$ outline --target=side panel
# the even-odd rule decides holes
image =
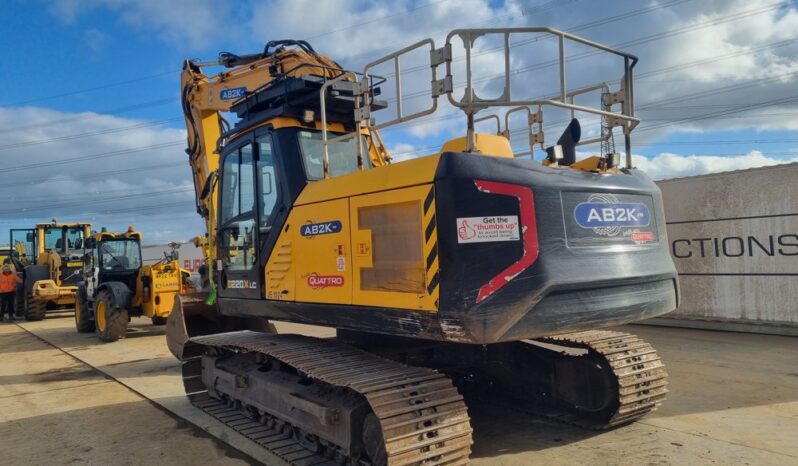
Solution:
[[[434,191],[431,184],[354,197],[350,201],[352,225],[352,249],[354,253],[353,288],[353,303],[357,305],[377,306],[428,311],[436,311],[439,291],[438,282],[437,232],[435,220]]]
[[[349,202],[346,198],[337,200],[296,207],[292,213],[288,226],[288,232],[284,231],[282,236],[288,234],[296,254],[291,255],[295,268],[295,285],[296,291],[295,300],[299,302],[352,304],[352,270],[350,266],[351,258],[349,243]],[[280,253],[281,236],[272,255]]]

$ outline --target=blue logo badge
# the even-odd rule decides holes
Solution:
[[[651,220],[649,209],[645,204],[639,203],[616,203],[584,202],[577,205],[574,211],[575,219],[579,226],[586,229],[597,228],[606,228],[619,227],[623,228],[636,227],[644,227],[649,225]]]
[[[319,223],[302,225],[300,229],[301,235],[305,237],[313,237],[318,235],[338,233],[342,231],[342,223],[336,219],[335,221],[331,221]]]
[[[220,93],[220,98],[223,100],[239,99],[245,97],[247,92],[247,87],[239,87],[237,88],[229,88],[223,89]]]

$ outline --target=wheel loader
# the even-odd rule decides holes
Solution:
[[[597,430],[628,424],[653,411],[667,395],[667,372],[653,347],[633,335],[604,329],[668,313],[677,306],[678,278],[667,247],[661,195],[654,182],[631,164],[631,134],[640,121],[634,114],[633,71],[637,57],[559,30],[544,28],[454,29],[441,44],[427,38],[367,64],[360,72],[348,71],[301,40],[270,41],[262,53],[243,55],[221,53],[217,62],[185,61],[181,79],[182,104],[188,131],[188,154],[194,180],[198,213],[205,219],[210,288],[205,301],[180,299],[167,324],[167,343],[182,362],[185,390],[194,404],[292,464],[408,465],[468,463],[473,436],[466,399],[491,399],[521,413],[534,413]],[[433,114],[443,98],[465,118],[464,135],[444,143],[438,153],[393,163],[379,131]],[[553,43],[556,94],[551,97],[526,96],[512,85],[512,64],[519,61],[513,44],[539,42]],[[605,57],[620,69],[617,79],[569,88],[565,65],[573,49]],[[428,106],[405,107],[402,64],[413,54],[424,57],[429,75]],[[501,53],[497,96],[486,98],[472,67],[487,38]],[[336,328],[337,336],[330,339],[252,330],[252,324],[274,320]],[[526,115],[529,151],[512,151],[510,114]],[[555,143],[544,130],[553,109],[572,116]],[[592,138],[583,138],[579,116],[600,119],[602,127]],[[601,144],[601,153],[577,159],[577,147]],[[477,132],[476,125],[486,118],[496,118],[497,132]],[[623,135],[625,155],[613,150],[615,133]],[[393,85],[374,71],[382,67],[392,71]],[[388,108],[394,113],[377,121],[376,112]],[[391,94],[394,107],[379,96]],[[222,114],[236,115],[233,125]]]
[[[17,272],[21,274],[23,285],[18,289],[16,304],[17,313],[22,312],[26,320],[33,321],[44,319],[48,310],[66,310],[74,306],[80,272],[83,266],[82,252],[84,240],[90,235],[91,223],[59,223],[54,217],[51,222],[36,224],[33,229],[10,229],[10,242],[12,249],[12,261]]]
[[[75,323],[77,331],[83,333],[96,332],[101,341],[112,342],[124,338],[130,318],[142,316],[149,317],[154,325],[164,325],[175,303],[175,296],[184,291],[190,273],[180,268],[178,259],[174,251],[171,255],[164,253],[165,257],[154,264],[143,265],[141,251],[142,234],[130,228],[126,231],[117,233],[104,231],[92,234],[86,241],[81,279],[78,284],[77,299],[75,306]]]

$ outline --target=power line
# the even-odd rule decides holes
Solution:
[[[623,13],[592,21],[567,29],[564,31],[572,34],[596,27],[631,18],[655,11],[679,5],[694,0],[674,0],[664,3],[656,4],[643,8],[634,9]],[[540,41],[551,36],[546,34],[538,34],[531,38],[512,43],[509,48],[514,48]],[[504,50],[504,47],[493,47],[471,54],[472,59],[498,51]],[[403,70],[403,75],[429,69],[428,65],[420,65]],[[465,60],[465,55],[451,60],[457,62]],[[387,78],[394,77],[396,73],[389,73],[381,77]]]
[[[154,107],[176,102],[179,98],[173,97],[168,98],[159,99],[138,104],[101,111],[93,111],[89,114],[84,113],[72,116],[55,119],[43,122],[8,128],[0,129],[0,133],[4,133],[13,132],[42,127],[48,127],[60,124],[93,119],[104,117],[111,115],[117,115],[140,109]]]
[[[39,162],[35,163],[5,167],[0,167],[4,172],[13,171],[26,170],[32,168],[47,167],[97,159],[115,157],[132,153],[178,146],[185,145],[185,141],[173,141],[171,142],[161,143],[148,146],[138,147],[94,154],[86,156],[73,157],[52,161]]]
[[[617,49],[622,49],[643,44],[710,27],[742,19],[775,10],[788,3],[783,1],[772,4],[720,17],[692,25],[653,34],[636,39],[616,44],[610,47]],[[559,59],[552,59],[516,69],[510,71],[510,75],[514,76],[555,66],[559,64]],[[565,63],[571,62],[598,55],[606,52],[599,50],[593,50],[576,54],[566,58]],[[493,80],[505,78],[506,73],[499,73],[471,81],[471,85],[482,84]],[[430,94],[429,89],[407,94],[403,98],[423,97]],[[464,86],[466,83],[457,83],[453,86],[457,88]],[[387,98],[388,102],[396,101],[396,98]]]
[[[106,198],[93,198],[78,202],[72,202],[56,203],[45,205],[40,205],[29,208],[17,208],[9,210],[0,210],[0,215],[12,215],[16,216],[23,215],[30,212],[51,211],[51,210],[69,207],[76,207],[84,205],[93,205],[101,203],[116,202],[121,200],[125,200],[146,197],[152,197],[171,194],[186,193],[192,191],[192,188],[182,187],[159,191],[153,191],[117,196]]]
[[[35,102],[68,96],[88,92],[122,86],[147,80],[163,76],[170,75],[180,72],[180,70],[172,70],[159,73],[107,84],[85,88],[78,90],[45,96],[13,102],[8,102],[0,104],[0,107],[7,106],[17,106]]]
[[[138,193],[129,187],[121,189],[101,189],[93,188],[91,191],[87,189],[75,191],[69,194],[60,193],[56,195],[38,196],[26,196],[21,200],[10,197],[15,203],[20,202],[34,203],[55,201],[62,202],[89,200],[93,201],[99,198],[107,197],[117,194],[124,195]],[[186,183],[181,186],[174,186],[169,189],[179,189],[181,190],[194,188]],[[145,194],[152,191],[141,191],[141,194]]]
[[[169,168],[173,168],[186,166],[185,162],[180,163],[174,163],[166,164],[141,166],[133,168],[98,172],[81,172],[83,176],[76,176],[62,175],[51,178],[37,178],[32,180],[12,182],[7,182],[3,181],[0,185],[1,188],[5,188],[19,186],[31,186],[61,182],[88,180],[95,180],[99,177],[113,175],[123,174]]]
[[[45,139],[30,141],[26,141],[0,146],[0,151],[51,143],[84,138],[124,132],[138,129],[163,125],[175,121],[182,120],[182,116],[161,120],[144,122],[125,126],[69,135]]]

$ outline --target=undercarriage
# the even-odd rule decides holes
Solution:
[[[605,429],[629,423],[655,410],[667,395],[667,373],[655,350],[647,343],[630,334],[608,331],[591,331],[504,344],[472,345],[432,342],[341,331],[337,339],[321,339],[296,335],[274,335],[245,331],[194,338],[188,341],[182,354],[185,390],[194,404],[290,463],[300,465],[331,464],[372,465],[467,464],[473,437],[465,401],[476,397],[516,409],[592,429]]]

